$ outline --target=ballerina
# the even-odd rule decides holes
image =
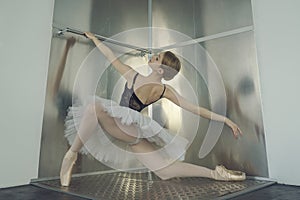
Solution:
[[[61,186],[69,186],[71,179],[72,168],[77,158],[78,153],[95,133],[96,127],[99,126],[102,132],[119,141],[128,145],[131,152],[139,162],[152,171],[163,180],[165,180],[175,177],[204,177],[216,180],[229,181],[240,181],[246,178],[245,173],[238,171],[229,170],[222,166],[217,165],[214,170],[204,167],[184,162],[179,159],[181,151],[185,151],[187,143],[185,139],[181,137],[171,146],[171,150],[164,152],[167,155],[161,155],[156,146],[162,147],[175,139],[171,134],[161,127],[155,121],[139,113],[146,107],[162,98],[167,99],[184,109],[205,118],[216,121],[223,122],[231,128],[234,137],[238,138],[242,133],[238,126],[232,121],[226,117],[212,112],[207,109],[191,103],[183,97],[170,85],[162,83],[162,79],[167,81],[172,79],[179,71],[181,67],[180,61],[172,52],[168,51],[152,56],[148,63],[149,67],[153,70],[149,76],[143,76],[129,66],[121,62],[114,54],[111,49],[106,46],[91,33],[86,31],[85,36],[91,40],[104,55],[113,66],[127,81],[122,95],[120,104],[96,96],[94,101],[84,106],[84,110],[80,120],[80,124],[77,133],[72,131],[65,135],[68,139],[72,137],[71,146],[65,155],[62,162],[60,174]],[[108,160],[112,162],[120,162],[121,157],[104,148],[102,152],[97,152],[96,157],[99,161]],[[75,114],[69,112],[69,116]],[[69,124],[66,126],[73,126]]]

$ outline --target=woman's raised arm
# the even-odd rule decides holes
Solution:
[[[133,76],[137,73],[134,69],[127,65],[121,62],[114,54],[110,48],[109,48],[94,36],[95,35],[89,32],[86,32],[85,34],[87,38],[91,39],[97,47],[104,55],[109,61],[116,69],[120,74],[128,80],[132,80]]]
[[[167,85],[166,90],[164,94],[164,97],[171,101],[182,108],[193,113],[205,118],[216,121],[223,122],[228,126],[231,128],[233,133],[236,138],[240,135],[242,135],[242,133],[240,129],[236,124],[226,117],[215,113],[210,111],[207,109],[196,105],[190,102],[183,97],[174,89],[171,86]]]

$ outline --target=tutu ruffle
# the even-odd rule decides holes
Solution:
[[[124,125],[135,125],[138,129],[139,138],[143,138],[149,141],[157,148],[156,152],[166,160],[170,162],[177,160],[183,160],[189,141],[183,137],[174,134],[162,127],[155,121],[139,112],[129,108],[121,106],[114,101],[98,97],[97,95],[89,98],[81,105],[75,104],[68,109],[68,114],[65,121],[65,135],[70,145],[73,143],[80,125],[84,112],[87,106],[92,103],[101,103],[105,111],[112,117],[120,119],[121,123]],[[144,166],[136,157],[135,153],[131,152],[129,144],[116,139],[104,131],[98,123],[98,125],[94,132],[84,144],[80,152],[84,154],[90,154],[104,164],[112,168],[120,170],[125,170],[135,168],[143,168]]]

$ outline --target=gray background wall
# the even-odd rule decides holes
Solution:
[[[2,0],[0,3],[0,28],[1,32],[0,47],[0,94],[1,92],[0,108],[0,187],[5,187],[26,184],[33,178],[37,177],[43,112],[45,99],[46,80],[49,60],[52,20],[54,1],[50,0],[43,1],[35,0],[21,1],[23,0]]]
[[[0,11],[0,26],[1,30],[0,49],[0,83],[1,101],[0,108],[1,112],[0,123],[1,130],[0,151],[0,187],[5,187],[26,184],[33,178],[37,178],[40,142],[43,112],[50,45],[53,7],[53,0],[40,1],[36,0],[24,1],[7,1],[1,2]],[[298,10],[300,2],[296,0],[281,1],[277,0],[252,0],[254,16],[255,36],[257,47],[261,85],[264,125],[266,138],[270,177],[283,183],[300,185],[300,175],[297,171],[300,167],[300,162],[298,158],[300,136],[297,125],[299,121],[298,114],[300,110],[298,103],[300,95],[296,88],[300,83],[298,76],[300,72],[298,60],[300,50],[299,41],[300,30],[299,21],[300,14]]]
[[[258,62],[260,73],[264,125],[266,134],[266,139],[270,177],[284,183],[300,185],[300,174],[298,170],[300,166],[299,151],[300,153],[300,131],[298,126],[300,121],[299,112],[300,114],[300,108],[299,104],[300,96],[299,88],[300,82],[299,76],[300,72],[299,61],[300,45],[300,20],[299,22],[300,14],[299,10],[300,6],[300,1],[296,0],[289,0],[285,1],[277,0],[252,0],[254,16],[255,35],[257,46]]]

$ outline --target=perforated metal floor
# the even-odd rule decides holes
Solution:
[[[152,174],[152,180],[149,180],[148,173],[132,173],[119,172],[115,173],[110,173],[89,175],[77,177],[73,177],[70,187],[61,187],[58,179],[53,180],[37,181],[33,182],[32,184],[45,188],[63,192],[90,199],[121,200],[144,199],[142,200],[155,199],[163,200],[178,199],[223,199],[231,198],[245,192],[242,191],[252,191],[272,184],[272,182],[256,180],[248,180],[241,182],[229,182],[215,181],[204,178],[178,178],[165,181],[160,180],[159,178]]]

